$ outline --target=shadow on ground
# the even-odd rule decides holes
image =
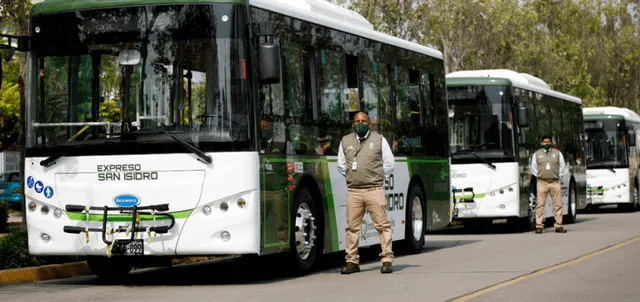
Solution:
[[[529,231],[517,230],[508,224],[483,224],[485,225],[465,226],[456,226],[428,233],[428,235],[479,235],[490,235],[513,234],[520,234],[529,232],[533,232],[533,230]],[[581,214],[579,213],[576,218],[575,225],[589,221],[598,219],[597,216]],[[551,228],[554,224],[554,218],[548,218],[545,222],[545,228]]]
[[[86,277],[51,281],[47,284],[106,286],[118,285],[135,286],[180,286],[203,285],[233,285],[256,284],[269,284],[291,279],[299,278],[287,271],[281,257],[275,256],[266,256],[262,257],[237,257],[186,264],[164,269],[148,269],[134,271],[121,280],[110,282],[103,281],[92,275]],[[341,267],[345,264],[344,251],[323,256],[318,266],[310,275],[317,274],[335,274],[339,277]],[[379,244],[359,250],[362,272],[373,272],[381,270],[378,256],[381,250]],[[438,250],[474,243],[480,240],[427,240],[421,254],[432,252]],[[395,273],[407,268],[419,267],[420,265],[395,263],[393,267]],[[396,259],[413,256],[396,252]]]

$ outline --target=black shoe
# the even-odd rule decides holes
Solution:
[[[393,271],[391,262],[384,262],[381,269],[381,273],[384,274],[392,273]]]
[[[360,268],[359,265],[351,262],[347,262],[347,264],[342,268],[341,273],[342,274],[349,274],[357,272],[360,272]]]
[[[567,230],[562,227],[560,227],[556,229],[555,232],[558,233],[567,233]]]
[[[536,227],[535,234],[542,234],[543,233],[543,229],[539,228],[537,228]]]

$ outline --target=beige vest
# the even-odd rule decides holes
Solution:
[[[551,148],[548,155],[544,149],[540,149],[534,153],[536,159],[538,175],[536,177],[543,180],[559,180],[559,167],[560,153],[557,149]],[[548,170],[546,169],[547,163],[549,163],[550,169]]]
[[[384,183],[384,178],[382,158],[382,136],[374,131],[370,131],[369,136],[361,142],[355,133],[348,134],[343,137],[341,142],[346,161],[346,180],[348,188],[364,188],[383,187]],[[354,157],[357,163],[356,171],[352,170]]]

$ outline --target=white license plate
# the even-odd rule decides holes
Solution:
[[[131,242],[126,244],[120,243],[116,240],[113,247],[113,254],[121,255],[126,256],[133,256],[144,255],[144,244],[142,239],[136,239]]]
[[[493,224],[502,224],[507,223],[507,219],[494,219],[493,222]]]

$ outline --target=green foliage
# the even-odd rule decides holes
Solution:
[[[582,0],[564,1],[532,0],[478,0],[466,1],[444,0],[352,0],[349,7],[358,12],[371,22],[377,30],[403,38],[412,39],[423,45],[433,46],[444,53],[446,73],[459,70],[505,68],[527,73],[541,78],[550,85],[552,89],[580,97],[587,107],[609,105],[627,107],[640,112],[640,18],[636,18],[640,11],[640,4],[637,0],[603,1]],[[345,4],[344,0],[333,0],[334,3]]]
[[[28,239],[26,230],[20,229],[7,234],[5,237],[0,238],[0,259],[0,270],[44,265],[66,263],[75,261],[79,261],[79,257],[42,257],[30,255],[28,249]]]
[[[6,231],[8,224],[9,211],[9,207],[8,203],[4,201],[0,201],[0,233],[4,233]],[[2,255],[1,252],[0,255]]]
[[[36,257],[32,256],[28,253],[28,248],[27,232],[23,230],[19,230],[8,234],[7,236],[0,238],[0,256],[0,270],[6,269],[35,266],[40,265]]]

